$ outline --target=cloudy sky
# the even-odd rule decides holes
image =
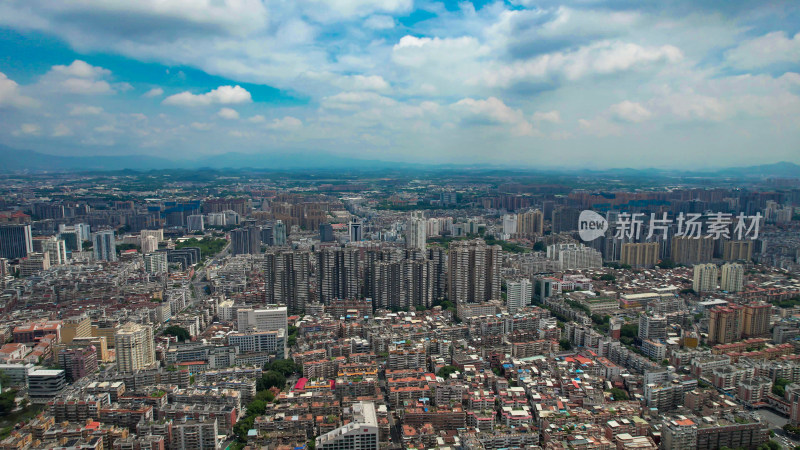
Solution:
[[[72,0],[7,0],[0,3],[0,145],[57,154],[93,155],[139,154],[186,158],[229,152],[280,153],[318,151],[347,156],[394,161],[484,163],[570,167],[716,167],[800,160],[800,2],[752,0],[531,0],[458,2],[423,0]]]

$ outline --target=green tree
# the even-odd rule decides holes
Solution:
[[[790,384],[792,381],[781,378],[778,378],[775,382],[772,388],[772,393],[782,398],[784,397],[785,393],[785,389],[786,385]]]
[[[451,365],[447,365],[438,370],[437,376],[444,378],[448,378],[451,374],[457,372],[458,368],[455,366]]]
[[[572,344],[569,340],[565,339],[561,339],[560,341],[559,339],[559,345],[561,349],[567,351],[572,349]]]
[[[288,376],[298,371],[298,366],[293,359],[289,358],[290,359],[282,359],[274,361],[270,363],[265,364],[264,369],[268,371],[272,370],[278,372],[284,376]]]
[[[257,390],[266,390],[275,387],[282,389],[284,388],[286,383],[286,379],[284,375],[277,371],[273,370],[268,370],[257,382]]]
[[[626,324],[621,327],[620,331],[620,335],[624,337],[635,338],[638,334],[638,324]]]
[[[676,267],[676,265],[674,261],[670,259],[664,259],[659,263],[659,267],[663,269],[671,269],[675,267]]]
[[[625,391],[619,388],[613,388],[609,391],[613,397],[615,401],[625,401],[629,399],[628,393]]]
[[[182,327],[176,325],[172,325],[165,329],[164,334],[174,336],[176,336],[180,342],[183,342],[191,339],[189,331]]]
[[[537,241],[533,246],[533,250],[538,252],[545,251],[546,249],[544,242],[540,241]]]
[[[13,389],[10,389],[0,395],[0,416],[4,416],[10,414],[15,407],[16,406],[15,399],[17,391]]]

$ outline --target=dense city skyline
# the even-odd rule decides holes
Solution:
[[[464,162],[552,166],[555,158],[567,167],[684,167],[687,160],[696,168],[743,166],[784,161],[800,163],[798,80],[798,6],[792,2],[671,2],[666,4],[618,1],[580,1],[446,2],[399,0],[371,2],[341,0],[336,2],[263,3],[258,1],[189,2],[6,2],[0,6],[0,111],[0,143],[12,148],[61,155],[147,155],[191,159],[233,152],[290,155],[298,152],[385,161],[436,163]]]

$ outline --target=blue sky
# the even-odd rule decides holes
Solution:
[[[794,1],[527,0],[466,2],[419,0],[204,0],[76,1],[12,0],[0,3],[0,145],[55,154],[96,155],[135,154],[190,158],[229,152],[264,153],[318,152],[391,161],[490,163],[554,167],[717,167],[800,160],[800,6]]]

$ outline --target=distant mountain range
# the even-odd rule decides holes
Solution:
[[[362,159],[339,156],[323,152],[303,151],[288,151],[283,153],[251,154],[233,152],[191,159],[171,159],[147,155],[101,156],[70,156],[46,154],[34,151],[16,149],[0,145],[0,172],[70,172],[131,170],[138,171],[181,169],[247,169],[288,171],[325,169],[332,170],[454,170],[463,171],[467,169],[475,170],[510,171],[517,173],[560,174],[567,175],[639,177],[691,177],[714,178],[756,178],[777,177],[800,178],[800,165],[789,162],[782,162],[753,166],[690,171],[668,170],[651,168],[643,169],[624,168],[601,170],[545,168],[529,168],[491,164],[435,164],[409,163]]]

